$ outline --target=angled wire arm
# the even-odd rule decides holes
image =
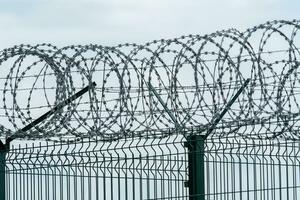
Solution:
[[[18,131],[14,134],[6,139],[6,143],[4,144],[0,139],[0,149],[2,149],[8,147],[10,142],[17,138],[22,138],[23,136],[22,132],[23,133],[29,130],[46,119],[57,111],[61,109],[84,94],[92,88],[96,86],[96,82],[92,82],[92,84],[87,86],[70,97],[64,101],[60,103],[50,110],[42,115],[38,118],[29,124],[27,125],[19,131]]]

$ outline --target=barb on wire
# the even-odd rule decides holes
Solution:
[[[0,86],[2,93],[0,99],[0,136],[9,137],[24,126],[32,122],[45,112],[72,96],[77,90],[95,81],[97,86],[90,90],[89,94],[79,98],[53,114],[46,120],[32,128],[26,136],[30,139],[96,138],[102,140],[115,140],[125,137],[163,137],[177,130],[168,111],[186,131],[197,132],[192,130],[205,128],[241,87],[244,80],[251,78],[249,85],[240,95],[217,125],[214,132],[208,137],[229,137],[235,135],[250,138],[278,138],[299,139],[300,106],[299,101],[300,89],[299,74],[299,37],[300,21],[276,20],[259,25],[242,32],[232,29],[220,31],[206,35],[189,35],[178,38],[157,40],[141,45],[135,44],[125,44],[109,47],[98,45],[77,45],[59,48],[49,44],[31,45],[20,45],[5,49],[0,52]],[[160,99],[151,94],[148,82],[153,87]],[[168,109],[161,109],[161,100]]]

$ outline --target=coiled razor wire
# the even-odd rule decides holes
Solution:
[[[299,139],[300,100],[299,57],[300,37],[298,33],[300,28],[300,20],[287,21],[279,20],[259,25],[242,32],[234,29],[219,31],[206,35],[190,35],[168,40],[156,40],[142,45],[134,44],[126,44],[110,47],[98,45],[81,45],[58,48],[50,44],[30,45],[20,45],[0,51],[0,62],[1,72],[0,79],[2,94],[0,105],[1,136],[8,137],[82,88],[95,82],[97,86],[80,98],[65,107],[31,130],[22,134],[24,139],[96,138],[102,140],[114,140],[126,137],[162,137],[180,131],[185,134],[193,132],[203,134],[248,77],[252,80],[208,138],[237,136],[251,138],[278,138]],[[161,104],[148,87],[150,82],[182,128],[178,130]]]

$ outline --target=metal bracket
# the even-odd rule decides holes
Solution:
[[[70,103],[84,94],[92,88],[96,86],[96,82],[92,82],[92,84],[87,86],[70,97],[64,101],[60,103],[50,110],[23,128],[19,131],[18,131],[14,134],[6,139],[6,143],[4,145],[2,141],[0,141],[0,148],[7,148],[7,145],[9,148],[9,143],[13,140],[17,138],[22,138],[23,134],[21,134],[29,130],[46,119],[51,115],[55,113],[57,110],[61,109],[65,106]]]
[[[174,123],[176,128],[180,128],[180,129],[182,128],[180,124],[177,121],[175,117],[172,113],[168,108],[167,105],[162,99],[155,89],[149,81],[148,83],[148,87],[153,93],[156,97],[160,103],[163,107],[164,109],[167,113]]]
[[[208,137],[215,128],[218,123],[220,122],[223,117],[227,112],[232,105],[242,92],[248,84],[249,83],[251,79],[250,78],[246,79],[246,80],[242,86],[230,101],[228,102],[223,110],[219,116],[217,116],[217,117],[212,124],[212,125],[208,130],[205,136],[204,135],[204,140]]]

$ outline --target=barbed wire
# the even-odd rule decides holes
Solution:
[[[1,93],[0,102],[0,136],[9,137],[42,114],[69,97],[80,89],[94,82],[98,85],[83,96],[56,112],[46,120],[23,134],[23,138],[31,139],[96,138],[102,140],[114,140],[126,137],[160,137],[180,131],[186,134],[204,133],[231,98],[249,77],[251,81],[209,137],[230,137],[235,134],[241,137],[298,139],[300,106],[298,102],[300,82],[298,77],[300,37],[298,33],[300,26],[299,20],[288,21],[276,20],[250,28],[243,32],[233,29],[219,31],[206,35],[190,35],[172,39],[155,40],[145,44],[123,44],[111,47],[96,45],[74,45],[58,48],[50,44],[28,45],[20,45],[0,51],[0,65],[1,69],[0,82]],[[166,111],[148,87],[149,82],[153,86],[180,125],[182,130],[178,130]]]

